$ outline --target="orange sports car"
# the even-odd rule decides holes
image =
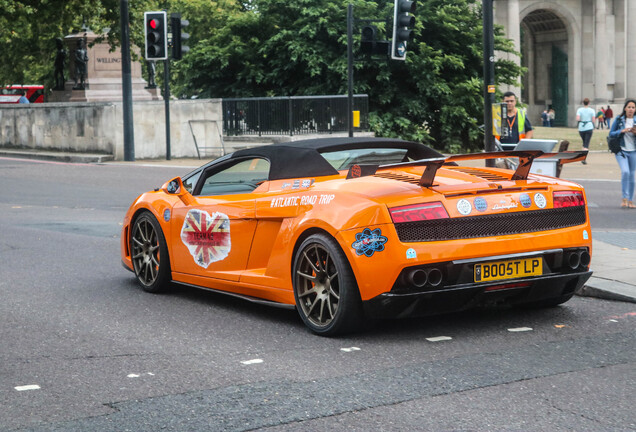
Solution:
[[[584,160],[588,152],[546,154],[536,150],[445,156],[422,144],[386,138],[326,138],[243,149],[221,157],[136,199],[125,216],[121,240],[122,261],[148,293],[163,291],[174,283],[214,290],[257,302],[297,309],[304,323],[316,334],[332,335],[357,329],[366,317],[400,317],[457,311],[478,305],[506,302],[512,305],[553,306],[568,301],[590,276],[591,232],[584,188],[572,182],[530,173],[533,159],[549,157],[563,163]],[[517,170],[457,165],[467,159],[519,158]]]

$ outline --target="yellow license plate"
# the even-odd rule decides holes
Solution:
[[[542,275],[542,258],[536,257],[532,258],[492,262],[476,264],[474,267],[474,281],[479,282],[492,281],[516,278],[531,276]]]

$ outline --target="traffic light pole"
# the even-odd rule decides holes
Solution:
[[[483,55],[484,95],[484,147],[486,152],[490,152],[495,151],[493,131],[492,108],[494,101],[495,80],[494,63],[494,35],[493,0],[482,0],[483,20]],[[486,159],[486,167],[495,167],[495,159]]]
[[[353,26],[354,22],[353,13],[353,4],[348,4],[347,23],[347,41],[348,79],[348,114],[347,118],[348,124],[348,136],[353,138],[353,64]]]
[[[170,108],[169,104],[170,96],[170,89],[169,85],[170,79],[170,75],[169,70],[170,60],[166,59],[164,62],[164,92],[165,114],[165,120],[166,142],[166,160],[171,160],[170,123]]]
[[[135,161],[134,144],[134,130],[133,121],[132,98],[131,67],[129,28],[129,17],[128,0],[120,0],[121,41],[122,85],[123,117],[124,161]]]

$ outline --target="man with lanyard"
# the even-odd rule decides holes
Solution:
[[[501,137],[499,132],[496,137],[501,143],[504,150],[513,150],[521,139],[527,138],[530,139],[533,137],[533,130],[531,124],[526,115],[525,110],[518,110],[516,107],[516,96],[512,91],[504,93],[503,101],[507,107],[507,118],[502,120],[503,125],[507,125],[509,129],[509,133],[508,137]]]

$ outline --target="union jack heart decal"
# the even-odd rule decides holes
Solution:
[[[211,263],[225,259],[228,255],[231,249],[230,226],[230,221],[227,215],[219,212],[215,212],[211,215],[205,211],[193,209],[188,211],[183,224],[181,232],[181,238],[198,265],[206,269]]]

